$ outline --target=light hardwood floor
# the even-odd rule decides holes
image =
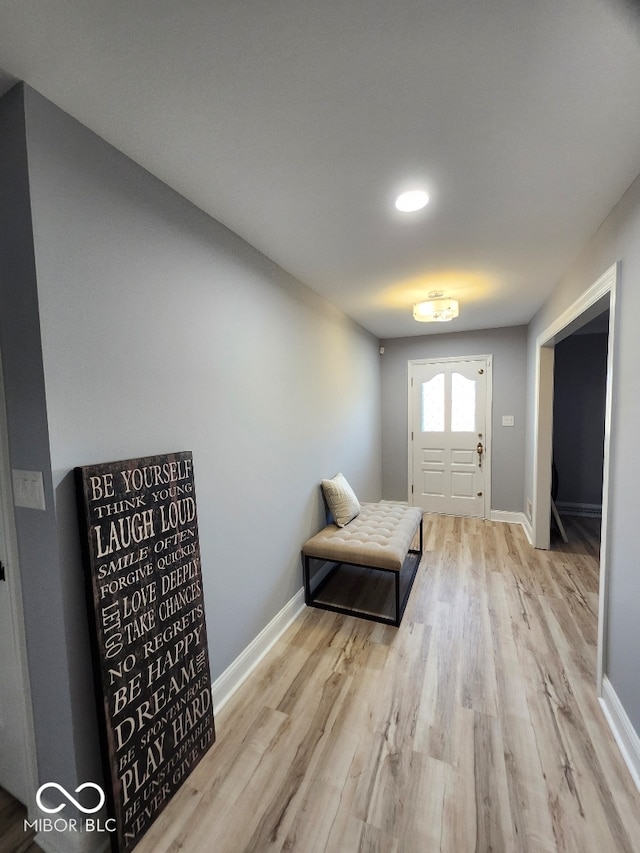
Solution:
[[[519,526],[439,516],[425,516],[425,552],[400,629],[312,609],[306,609],[217,717],[217,742],[140,843],[135,853],[241,853],[245,851],[432,853],[570,851],[574,853],[640,851],[640,799],[599,708],[594,685],[598,574],[596,538],[546,553],[532,550]]]

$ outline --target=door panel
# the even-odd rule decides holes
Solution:
[[[487,411],[489,396],[486,391],[491,359],[485,357],[410,363],[410,414],[411,424],[410,447],[410,470],[411,502],[427,511],[466,516],[484,517],[487,505],[485,499],[488,470]]]
[[[468,472],[452,471],[451,480],[451,493],[453,498],[473,498],[475,485],[475,474]]]
[[[475,468],[476,460],[475,455],[475,451],[467,448],[467,449],[454,448],[452,451],[452,465],[463,466],[469,466]]]
[[[431,496],[444,496],[444,471],[424,470],[422,473],[422,481],[423,485],[422,490],[423,494]]]

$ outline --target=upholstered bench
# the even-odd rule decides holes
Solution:
[[[402,503],[383,501],[378,503],[358,503],[359,511],[353,518],[341,526],[335,522],[330,524],[306,541],[302,548],[305,600],[308,605],[399,626],[402,618],[422,554],[423,545],[422,510]],[[419,531],[419,548],[410,547]]]

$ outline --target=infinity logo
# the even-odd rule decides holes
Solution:
[[[62,786],[55,782],[49,782],[42,785],[38,790],[36,796],[36,803],[41,810],[49,814],[54,814],[60,812],[65,806],[64,802],[55,808],[49,808],[42,804],[41,796],[44,790],[48,788],[54,788],[61,792],[64,796],[82,812],[86,814],[92,814],[100,810],[104,804],[105,800],[105,794],[101,787],[95,783],[91,782],[85,782],[75,789],[74,793],[78,794],[83,790],[87,788],[93,788],[98,792],[99,798],[98,804],[92,808],[85,808],[66,790]]]

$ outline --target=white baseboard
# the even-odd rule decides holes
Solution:
[[[213,683],[212,688],[215,712],[219,711],[226,703],[299,614],[305,606],[304,599],[304,588],[301,588],[293,597],[260,633]]]
[[[605,716],[620,750],[623,758],[638,789],[640,792],[640,739],[627,715],[608,678],[604,675],[602,685],[602,695],[599,700]]]
[[[523,524],[525,518],[524,513],[498,510],[491,510],[490,520],[495,521],[508,523]]]
[[[533,539],[531,525],[525,514],[522,512],[518,512],[495,510],[491,511],[490,519],[493,521],[508,523],[518,524],[522,526],[529,542],[531,544]]]
[[[586,517],[602,517],[602,504],[580,503],[575,503],[563,501],[557,501],[556,506],[559,513],[573,516]]]

